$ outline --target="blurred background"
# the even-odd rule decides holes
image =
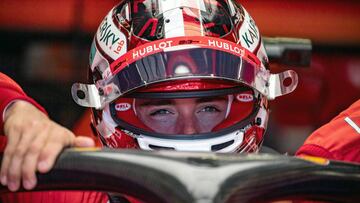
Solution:
[[[261,0],[253,1],[240,1],[253,17],[263,36],[271,37],[286,37],[307,38],[312,40],[313,48],[312,58],[310,67],[283,66],[275,63],[271,64],[272,72],[279,72],[290,68],[295,70],[300,76],[299,86],[295,92],[271,102],[272,111],[269,127],[265,144],[283,153],[293,154],[311,132],[328,121],[355,101],[360,98],[360,2],[349,0],[338,1],[334,0],[315,0],[309,1],[291,0],[287,1],[279,0]],[[84,108],[75,105],[71,97],[70,88],[74,81],[86,82],[88,63],[88,55],[93,35],[104,16],[118,1],[110,0],[65,0],[61,1],[31,0],[0,0],[0,71],[8,75],[18,82],[28,94],[46,108],[51,118],[81,134],[89,134],[88,115]]]

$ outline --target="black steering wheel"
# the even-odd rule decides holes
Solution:
[[[293,157],[265,154],[242,155],[234,154],[192,153],[168,151],[155,151],[151,152],[135,150],[95,149],[67,149],[59,157],[54,167],[48,174],[38,174],[38,184],[34,190],[38,191],[51,190],[95,190],[112,192],[130,195],[146,202],[154,203],[169,202],[173,203],[194,202],[198,203],[209,202],[219,203],[238,202],[261,202],[275,200],[307,199],[340,202],[360,202],[360,165],[342,162],[335,162],[318,158],[311,161]],[[7,187],[0,187],[0,193],[8,193]]]

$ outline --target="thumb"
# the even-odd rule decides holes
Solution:
[[[73,143],[73,146],[71,147],[94,147],[95,145],[95,143],[93,139],[89,137],[83,136],[79,136],[75,137],[75,139]]]

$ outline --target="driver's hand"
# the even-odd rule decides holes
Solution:
[[[76,147],[91,147],[96,145],[91,138],[82,136],[75,137],[73,133],[64,127],[52,121],[42,112],[30,103],[23,101],[16,101],[6,112],[4,120],[4,132],[7,137],[7,144],[5,149],[1,166],[0,180],[3,185],[7,185],[10,191],[16,191],[20,188],[21,179],[24,188],[28,190],[33,189],[37,183],[35,172],[38,171],[42,173],[46,173],[52,168],[57,157],[63,148],[71,146]]]

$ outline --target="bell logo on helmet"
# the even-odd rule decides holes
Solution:
[[[239,93],[236,97],[238,101],[245,102],[250,102],[254,100],[252,99],[254,99],[252,94],[244,93],[240,94]]]
[[[130,109],[131,108],[131,104],[127,103],[119,103],[115,105],[116,112],[117,111],[126,111]]]

